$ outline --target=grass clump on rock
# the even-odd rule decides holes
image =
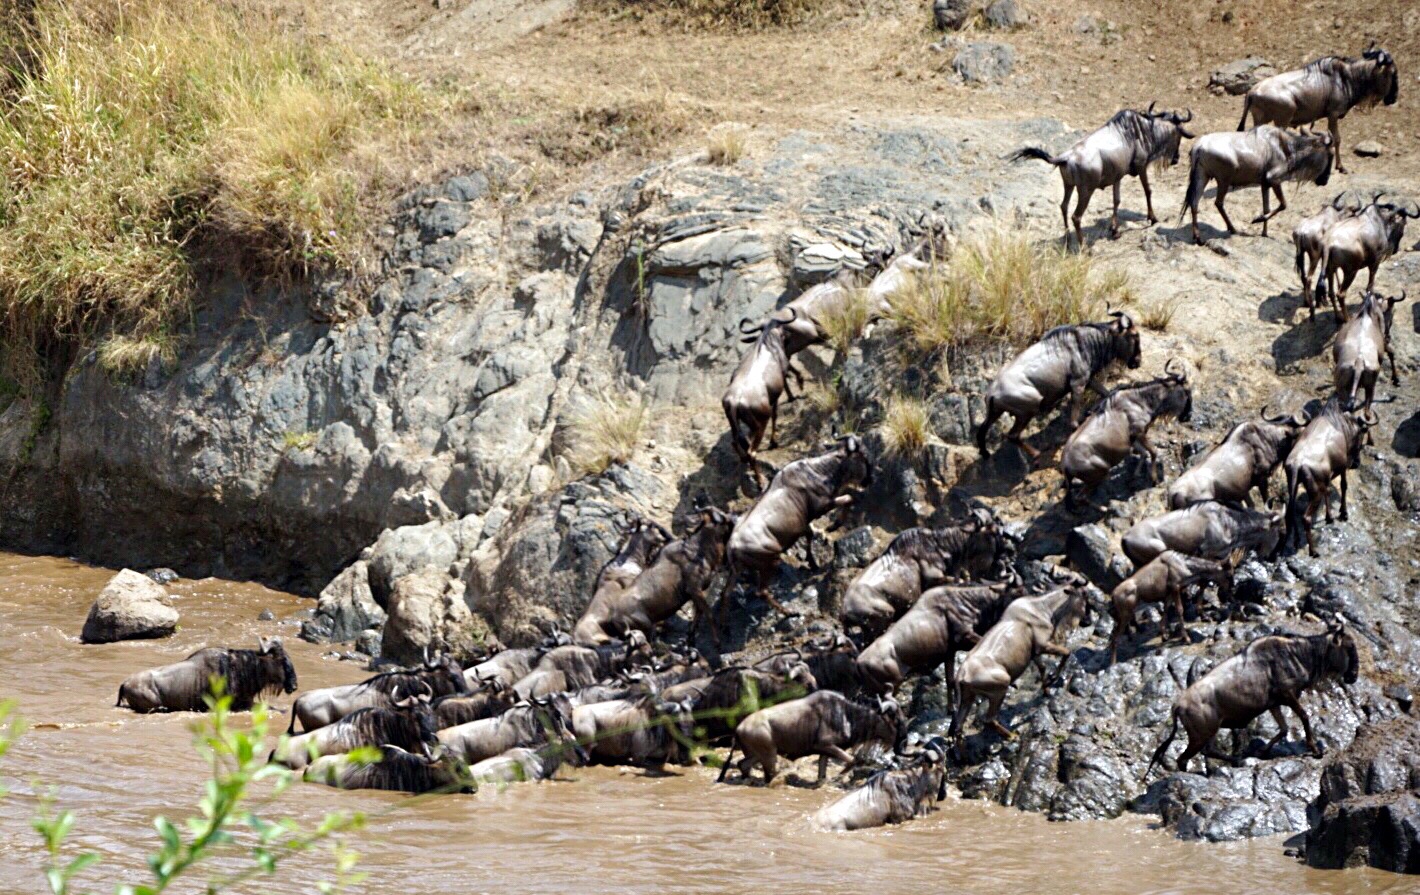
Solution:
[[[17,62],[0,97],[0,341],[4,369],[31,376],[46,345],[88,341],[109,332],[149,343],[188,307],[198,258],[238,260],[254,275],[289,277],[353,264],[364,240],[361,210],[382,178],[375,156],[423,107],[422,96],[411,84],[348,52],[309,41],[253,0],[125,0],[35,0],[30,16],[3,18],[5,56]]]
[[[895,395],[887,402],[879,428],[886,452],[890,456],[910,459],[921,455],[929,443],[933,434],[928,410],[922,401],[912,397],[901,395]]]
[[[1032,244],[1024,234],[998,229],[962,242],[947,262],[917,277],[912,285],[892,297],[893,317],[912,349],[924,356],[995,340],[1018,346],[1033,341],[1054,326],[1103,317],[1107,302],[1117,306],[1132,301],[1128,279],[1120,272],[1096,270],[1090,256]]]
[[[649,414],[647,405],[638,398],[623,399],[604,394],[587,400],[573,410],[566,419],[564,434],[568,464],[579,475],[597,475],[615,464],[630,460],[641,440],[641,434]]]

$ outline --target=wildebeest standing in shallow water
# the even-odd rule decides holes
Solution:
[[[309,691],[301,695],[293,704],[291,721],[287,733],[295,734],[297,722],[307,732],[332,723],[360,708],[393,706],[396,691],[407,693],[417,691],[421,683],[429,688],[433,698],[457,693],[462,694],[471,692],[460,664],[450,656],[445,655],[431,660],[426,658],[422,668],[411,671],[385,672],[360,683]]]
[[[232,697],[231,708],[240,711],[248,710],[263,695],[294,692],[298,686],[296,672],[279,637],[269,640],[258,638],[259,650],[208,648],[196,651],[180,662],[136,673],[124,681],[119,690],[116,705],[126,705],[137,712],[172,711],[207,711],[205,696],[210,695],[212,677],[221,677],[224,682],[224,692]]]
[[[875,709],[856,703],[834,691],[821,690],[800,699],[792,700],[757,711],[740,722],[735,731],[735,738],[717,780],[724,781],[736,744],[744,751],[744,757],[736,766],[746,780],[757,763],[763,770],[766,787],[776,774],[778,756],[794,759],[816,754],[820,757],[817,781],[820,785],[825,778],[829,759],[835,758],[849,766],[856,760],[846,749],[875,741],[899,748],[907,732],[907,720],[897,703],[890,699],[879,699]]]
[[[1270,712],[1280,730],[1264,748],[1268,751],[1288,736],[1288,726],[1280,708],[1289,707],[1301,721],[1308,746],[1316,757],[1323,754],[1313,735],[1308,716],[1299,701],[1300,694],[1330,676],[1339,676],[1346,685],[1356,682],[1359,672],[1359,657],[1353,638],[1338,619],[1329,623],[1325,634],[1264,636],[1251,642],[1239,653],[1219,664],[1175,698],[1169,733],[1157,748],[1145,773],[1146,779],[1155,764],[1165,764],[1165,755],[1176,734],[1180,720],[1189,738],[1188,746],[1178,759],[1176,769],[1184,772],[1190,759],[1202,751],[1210,757],[1223,758],[1206,749],[1220,729],[1243,729],[1264,712]]]
[[[282,740],[271,754],[271,761],[296,770],[304,767],[313,757],[346,753],[358,748],[391,745],[413,752],[431,755],[438,742],[435,717],[429,706],[429,692],[426,684],[420,692],[403,695],[396,691],[393,706],[364,708],[351,713],[332,724]]]
[[[443,753],[434,758],[410,753],[396,746],[380,746],[381,758],[375,763],[356,762],[347,754],[321,756],[306,767],[302,778],[307,782],[319,783],[344,789],[376,789],[420,794],[431,792],[467,792],[474,789],[467,767],[455,758]]]

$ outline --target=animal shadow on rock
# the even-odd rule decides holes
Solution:
[[[1392,448],[1397,454],[1407,457],[1420,457],[1420,411],[1417,411],[1397,425],[1392,441]]]
[[[1297,367],[1302,361],[1322,355],[1326,348],[1327,343],[1338,327],[1331,313],[1318,313],[1314,319],[1303,318],[1286,331],[1275,338],[1271,347],[1277,374],[1281,376],[1300,375],[1303,371]]]

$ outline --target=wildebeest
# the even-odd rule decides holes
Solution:
[[[1272,474],[1288,453],[1306,420],[1294,415],[1269,416],[1264,406],[1260,419],[1245,421],[1234,426],[1219,444],[1214,447],[1197,463],[1182,473],[1167,489],[1167,506],[1174,511],[1192,504],[1208,500],[1243,503],[1251,507],[1250,491],[1256,486],[1265,505],[1268,499],[1268,484]]]
[[[927,590],[905,614],[863,650],[857,660],[859,672],[871,691],[894,693],[909,674],[930,672],[940,665],[945,666],[949,688],[954,673],[956,653],[975,644],[987,630],[999,620],[1006,606],[1023,592],[1018,586],[1002,584],[944,585]]]
[[[1394,386],[1400,386],[1393,347],[1390,340],[1394,305],[1404,300],[1406,295],[1403,290],[1399,297],[1389,298],[1368,292],[1357,311],[1338,331],[1333,347],[1333,385],[1338,396],[1343,396],[1344,405],[1347,410],[1357,410],[1357,391],[1365,391],[1364,410],[1372,407],[1376,383],[1382,368],[1382,355],[1389,358]]]
[[[773,654],[755,662],[753,667],[786,675],[801,661],[807,667],[817,688],[836,690],[847,695],[858,689],[860,682],[856,661],[858,653],[857,645],[844,634],[839,633],[811,640],[796,648]]]
[[[1330,204],[1324,206],[1316,213],[1301,220],[1292,231],[1295,267],[1301,282],[1301,294],[1306,299],[1310,318],[1314,319],[1316,302],[1311,288],[1312,276],[1316,271],[1322,256],[1330,230],[1335,224],[1358,213],[1361,208],[1343,204],[1346,192],[1337,195]]]
[[[392,745],[410,752],[432,756],[433,749],[438,745],[436,721],[429,705],[429,696],[426,686],[423,691],[402,696],[396,692],[393,706],[359,709],[328,725],[281,740],[269,760],[293,769],[304,768],[312,759],[325,755],[346,753],[358,748]]]
[[[856,576],[843,594],[841,615],[845,626],[858,626],[869,636],[876,635],[904,613],[925,590],[956,576],[970,580],[1001,572],[1009,560],[1013,544],[990,511],[977,509],[965,522],[934,529],[922,527],[909,529],[897,535],[884,551]]]
[[[627,630],[617,624],[617,599],[656,558],[660,550],[675,538],[663,526],[638,517],[632,523],[619,551],[599,572],[592,598],[572,634],[574,644],[585,646],[595,646],[626,635]]]
[[[710,506],[696,506],[696,521],[683,538],[673,541],[661,550],[654,561],[626,588],[607,603],[605,617],[599,624],[605,629],[653,633],[656,626],[676,614],[689,601],[696,609],[695,628],[709,611],[704,592],[725,560],[726,546],[737,517]]]
[[[709,677],[685,682],[667,688],[658,695],[666,702],[683,702],[689,698],[692,712],[697,721],[697,738],[711,743],[731,736],[735,727],[743,717],[764,706],[805,695],[818,689],[818,684],[807,664],[801,661],[794,661],[776,669],[730,666],[719,670]]]
[[[572,707],[564,695],[556,694],[549,697],[520,703],[498,717],[471,722],[438,731],[438,739],[450,753],[466,763],[473,764],[498,755],[517,747],[565,746],[564,759],[569,753],[581,759],[585,756],[574,744],[575,737],[571,729]]]
[[[1096,406],[1083,424],[1072,433],[1062,450],[1060,468],[1065,480],[1066,507],[1076,509],[1076,491],[1086,497],[1106,479],[1110,470],[1132,453],[1142,451],[1148,458],[1150,474],[1156,479],[1162,475],[1162,464],[1148,438],[1148,429],[1160,416],[1172,416],[1184,422],[1190,420],[1192,409],[1192,391],[1188,384],[1186,372],[1171,372],[1172,360],[1165,367],[1165,375],[1146,382],[1119,386]]]
[[[544,696],[590,686],[628,669],[638,658],[650,656],[650,646],[645,634],[638,630],[632,630],[625,641],[610,642],[594,647],[567,645],[549,650],[528,675],[514,685],[514,692],[522,699]]]
[[[119,688],[116,706],[126,705],[136,712],[147,713],[157,711],[208,711],[206,697],[211,695],[212,678],[219,677],[223,680],[223,692],[231,696],[231,709],[239,711],[249,710],[255,701],[266,694],[291,693],[297,689],[297,674],[279,637],[268,640],[258,637],[258,650],[211,648],[198,650],[180,662],[136,673],[128,677]]]
[[[763,784],[767,786],[776,774],[778,756],[794,759],[816,754],[820,757],[817,781],[820,785],[825,778],[829,759],[834,758],[847,765],[852,765],[856,759],[846,750],[871,742],[888,744],[898,749],[907,732],[907,720],[897,703],[890,699],[879,699],[875,708],[859,704],[834,691],[820,690],[805,697],[777,704],[751,714],[738,724],[732,744],[717,780],[724,781],[736,744],[745,754],[737,766],[742,777],[748,780],[755,764],[763,769]]]
[[[868,779],[862,786],[816,812],[811,822],[819,830],[848,831],[904,822],[932,811],[933,802],[945,798],[945,765],[948,746],[942,737],[933,737],[905,768],[882,771]]]
[[[1231,554],[1222,562],[1190,556],[1167,549],[1115,587],[1110,596],[1114,626],[1109,640],[1110,662],[1116,662],[1118,643],[1133,624],[1135,611],[1140,603],[1162,604],[1161,613],[1166,616],[1168,606],[1171,602],[1177,611],[1180,637],[1187,643],[1183,594],[1191,585],[1213,583],[1219,587],[1220,597],[1226,597],[1231,589],[1233,567],[1237,554]],[[1161,638],[1165,626],[1161,616]]]
[[[473,721],[498,716],[517,703],[517,695],[508,687],[495,678],[485,683],[478,692],[470,694],[452,694],[435,699],[431,706],[438,730]]]
[[[741,320],[742,341],[754,343],[735,370],[722,399],[722,407],[728,421],[732,445],[741,462],[747,466],[756,482],[762,487],[763,480],[754,458],[766,429],[770,432],[769,449],[777,448],[777,411],[781,396],[790,401],[796,399],[788,383],[792,375],[802,392],[803,374],[794,366],[785,346],[784,326],[797,319],[798,311],[791,308],[789,322],[771,316],[756,328],[746,330],[748,318]]]
[[[1253,222],[1263,224],[1262,235],[1266,237],[1268,221],[1286,208],[1282,187],[1284,182],[1310,180],[1323,187],[1329,180],[1334,154],[1331,136],[1287,131],[1268,124],[1243,132],[1219,132],[1201,136],[1192,147],[1189,182],[1179,220],[1191,212],[1193,240],[1202,245],[1197,222],[1198,207],[1210,179],[1217,183],[1215,203],[1230,235],[1237,232],[1226,212],[1224,202],[1229,189],[1256,186],[1261,188],[1263,211]],[[1275,193],[1278,205],[1275,211],[1270,210],[1269,192]]]
[[[476,786],[492,785],[497,786],[515,783],[546,780],[553,778],[562,763],[564,749],[560,746],[546,746],[539,749],[518,747],[470,766],[466,774]]]
[[[1167,765],[1164,757],[1181,721],[1190,741],[1178,760],[1175,769],[1184,772],[1190,759],[1202,751],[1209,757],[1222,758],[1206,748],[1220,729],[1243,729],[1264,712],[1270,712],[1280,730],[1264,747],[1268,751],[1288,736],[1289,728],[1280,708],[1289,707],[1302,723],[1307,743],[1314,755],[1322,755],[1298,696],[1325,678],[1338,675],[1347,685],[1355,682],[1359,674],[1359,659],[1354,640],[1338,620],[1329,623],[1326,633],[1313,635],[1274,635],[1257,638],[1238,653],[1218,665],[1175,697],[1169,732],[1155,752],[1144,775],[1146,779],[1155,764]]]
[[[1194,137],[1182,126],[1192,120],[1192,113],[1156,112],[1152,103],[1147,110],[1124,109],[1118,112],[1103,126],[1089,134],[1059,156],[1053,156],[1039,147],[1025,147],[1011,154],[1010,160],[1037,159],[1056,166],[1060,171],[1064,188],[1061,210],[1066,244],[1070,242],[1071,222],[1080,248],[1085,246],[1081,222],[1093,192],[1104,187],[1113,187],[1111,236],[1118,237],[1121,182],[1125,176],[1139,176],[1145,195],[1149,224],[1157,223],[1148,176],[1150,166],[1170,166],[1178,162],[1181,139]],[[1066,218],[1072,192],[1078,188],[1079,196],[1073,217]]]
[[[411,671],[399,671],[382,673],[359,683],[308,691],[297,698],[292,707],[292,717],[287,733],[295,734],[297,722],[308,732],[332,723],[360,708],[393,706],[393,693],[398,690],[407,694],[420,691],[421,683],[428,687],[432,698],[458,693],[463,694],[471,692],[460,664],[450,656],[445,655],[426,660],[421,668]]]
[[[828,337],[823,325],[824,320],[847,309],[852,302],[863,272],[851,269],[844,269],[830,279],[817,283],[775,312],[776,316],[792,311],[789,319],[782,322],[785,353],[790,357],[811,346],[825,341]],[[742,335],[748,336],[754,331],[745,329],[745,320],[740,324]]]
[[[1056,327],[1016,357],[999,372],[985,395],[986,414],[975,434],[975,441],[983,458],[988,456],[987,437],[993,424],[1006,412],[1013,416],[1014,424],[1005,437],[1036,461],[1041,453],[1022,441],[1022,432],[1035,417],[1051,410],[1067,397],[1071,399],[1070,425],[1078,426],[1085,387],[1091,387],[1101,396],[1109,394],[1097,377],[1118,360],[1131,369],[1138,368],[1141,361],[1140,338],[1132,317],[1121,311],[1110,311],[1113,321]]]
[[[1301,68],[1269,77],[1251,87],[1245,98],[1238,130],[1243,130],[1251,112],[1254,125],[1273,124],[1283,127],[1297,127],[1327,118],[1330,137],[1337,153],[1337,172],[1345,173],[1341,160],[1339,122],[1352,108],[1371,106],[1378,102],[1392,106],[1398,99],[1398,70],[1392,56],[1373,42],[1360,58],[1329,56],[1318,59]]]
[[[1316,286],[1317,297],[1327,296],[1338,320],[1345,320],[1345,295],[1358,272],[1364,267],[1368,272],[1367,293],[1374,291],[1375,279],[1380,263],[1399,251],[1407,219],[1420,216],[1420,210],[1414,214],[1392,203],[1373,202],[1354,216],[1338,222],[1328,231],[1319,265]]]
[[[510,688],[519,680],[527,675],[547,651],[556,645],[549,640],[531,647],[504,649],[487,659],[465,670],[464,677],[469,690],[477,689],[491,682],[496,682]]]
[[[578,740],[591,760],[614,764],[630,764],[656,768],[681,759],[684,744],[694,735],[693,701],[690,697],[678,702],[669,702],[650,694],[634,698],[617,700],[579,706],[573,709],[572,726]]]
[[[1137,570],[1168,549],[1189,555],[1220,560],[1235,550],[1254,550],[1261,556],[1270,556],[1276,549],[1283,533],[1284,517],[1283,512],[1264,512],[1213,500],[1205,500],[1161,515],[1140,520],[1127,531],[1121,541],[1121,548]]]
[[[1310,555],[1317,556],[1313,524],[1317,507],[1324,503],[1326,523],[1333,522],[1330,491],[1332,480],[1340,476],[1340,520],[1347,520],[1347,471],[1358,465],[1363,437],[1378,422],[1373,410],[1344,411],[1337,396],[1333,396],[1309,422],[1298,437],[1284,464],[1287,478],[1287,544],[1299,547],[1304,531]],[[1305,489],[1307,496],[1305,510],[1297,505],[1298,489]]]
[[[1087,607],[1084,589],[1075,582],[1041,595],[1017,599],[1006,606],[1001,618],[969,651],[955,677],[954,690],[955,705],[950,732],[959,744],[966,716],[974,707],[978,698],[987,699],[986,723],[1008,740],[1014,735],[998,720],[999,709],[1011,685],[1033,662],[1044,683],[1046,676],[1042,656],[1053,655],[1062,657],[1056,673],[1058,677],[1071,651],[1057,641],[1084,616]]]
[[[809,537],[807,555],[812,566],[813,521],[834,510],[844,510],[856,500],[859,488],[866,488],[872,482],[872,463],[862,442],[856,435],[839,436],[818,455],[791,462],[780,470],[754,504],[736,523],[728,541],[729,571],[721,598],[720,615],[727,614],[730,590],[743,571],[755,573],[757,591],[778,613],[788,614],[768,589],[768,577],[778,566],[781,555],[803,537]],[[718,623],[712,630],[718,642]]]
[[[381,758],[373,763],[353,760],[348,754],[325,755],[316,759],[305,768],[303,778],[306,782],[319,783],[344,789],[377,789],[419,794],[433,792],[468,792],[474,789],[465,764],[443,753],[434,758],[419,754],[413,754],[396,746],[380,746]]]

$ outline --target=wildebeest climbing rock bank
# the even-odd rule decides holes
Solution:
[[[574,624],[633,515],[658,521],[680,536],[700,499],[743,513],[754,493],[731,446],[718,399],[740,357],[740,320],[758,320],[812,284],[940,228],[955,240],[998,225],[1050,241],[1060,232],[1058,175],[1043,167],[1003,164],[1007,152],[1029,144],[1059,154],[1084,132],[1056,121],[994,122],[936,118],[784,136],[725,168],[691,155],[534,205],[497,192],[499,179],[474,171],[410,193],[387,222],[384,260],[358,284],[316,283],[301,291],[255,290],[230,277],[210,281],[176,366],[116,381],[91,357],[76,357],[46,406],[16,401],[0,417],[0,465],[14,468],[0,512],[4,543],[198,575],[253,577],[323,597],[303,632],[313,640],[383,642],[394,659],[416,660],[426,646],[462,654],[491,636],[517,647]],[[1334,755],[1364,729],[1410,712],[1409,683],[1420,677],[1417,520],[1416,329],[1407,316],[1394,327],[1404,384],[1380,389],[1386,408],[1351,482],[1350,520],[1316,527],[1321,557],[1243,562],[1233,604],[1188,618],[1188,643],[1158,643],[1158,607],[1143,607],[1111,666],[1107,592],[1121,577],[1119,539],[1135,522],[1164,512],[1165,492],[1129,459],[1112,470],[1077,515],[1064,510],[1058,473],[1034,469],[1008,444],[982,459],[972,441],[987,384],[1011,349],[994,343],[947,354],[931,368],[884,364],[901,341],[885,320],[844,357],[821,345],[796,357],[810,382],[833,387],[841,406],[804,399],[782,408],[780,448],[760,455],[775,468],[816,451],[838,425],[858,429],[878,468],[851,526],[794,547],[772,593],[798,615],[782,619],[751,598],[733,608],[729,648],[763,649],[834,631],[844,587],[897,532],[914,525],[942,525],[971,505],[989,506],[1019,543],[1020,570],[1029,583],[1066,556],[1093,581],[1085,623],[1071,631],[1059,683],[1048,688],[1028,669],[1009,693],[1000,718],[1016,739],[972,731],[948,774],[962,792],[1066,820],[1155,811],[1181,835],[1216,839],[1305,830],[1327,759],[1306,755],[1296,725],[1277,753],[1260,749],[1276,730],[1266,714],[1232,742],[1238,764],[1203,774],[1145,772],[1177,693],[1258,635],[1316,629],[1316,619],[1341,615],[1356,633],[1362,674],[1349,688],[1321,685],[1304,696],[1320,745]],[[1085,220],[1097,267],[1130,275],[1135,313],[1173,304],[1167,329],[1143,329],[1140,379],[1161,375],[1170,359],[1188,370],[1193,413],[1151,433],[1168,481],[1238,422],[1263,411],[1316,410],[1317,387],[1329,382],[1327,314],[1308,322],[1286,241],[1238,237],[1224,242],[1207,212],[1199,225],[1218,250],[1192,246],[1188,227],[1143,228],[1129,192],[1119,241],[1104,240],[1102,205]],[[583,478],[567,459],[564,425],[591,399],[635,395],[648,405],[648,420],[630,460]],[[919,456],[888,457],[876,427],[890,393],[921,387],[932,432]],[[918,738],[945,731],[944,687],[922,677],[898,694],[915,702]],[[1400,254],[1382,267],[1386,292],[1420,288],[1416,259]],[[1157,174],[1154,193],[1166,220],[1183,192],[1182,171]],[[1035,421],[1029,436],[1058,449],[1069,431],[1058,410]],[[1295,204],[1314,209],[1335,194],[1305,187]],[[1363,172],[1355,188],[1400,188]],[[683,615],[662,629],[673,640],[689,628]]]

